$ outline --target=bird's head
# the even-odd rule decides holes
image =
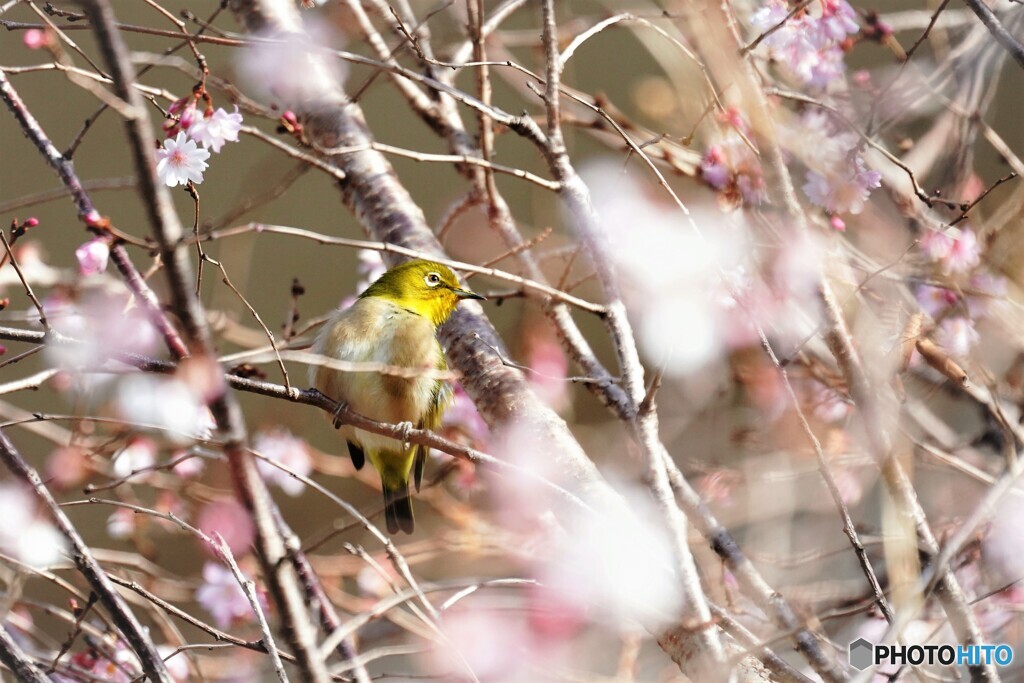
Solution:
[[[379,297],[431,320],[434,325],[440,325],[448,318],[462,299],[483,299],[485,298],[461,286],[457,277],[450,268],[441,264],[424,260],[412,260],[391,268],[361,294],[360,298]]]

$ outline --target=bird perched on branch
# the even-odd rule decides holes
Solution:
[[[375,363],[409,370],[403,373],[371,371],[346,372],[323,365],[311,367],[310,381],[317,390],[360,414],[379,421],[424,429],[436,429],[453,395],[450,385],[428,370],[447,370],[446,358],[436,336],[437,328],[452,314],[460,300],[485,298],[461,286],[457,277],[447,266],[424,260],[413,260],[392,268],[369,286],[350,307],[334,314],[320,332],[311,350],[327,358],[359,363]],[[413,533],[414,521],[409,489],[410,473],[419,491],[426,455],[426,447],[340,425],[336,417],[335,424],[345,437],[353,464],[358,471],[367,459],[381,475],[387,531]]]

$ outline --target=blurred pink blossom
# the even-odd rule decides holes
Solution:
[[[701,162],[700,168],[701,176],[710,186],[717,190],[723,190],[728,186],[732,176],[732,171],[727,164],[727,160],[724,152],[719,145],[710,145],[707,150]]]
[[[129,538],[134,534],[136,527],[136,516],[133,511],[125,508],[117,508],[108,518],[106,524],[106,530],[108,535],[112,538],[121,540]]]
[[[834,390],[821,384],[815,383],[810,401],[813,408],[813,412],[816,417],[824,422],[829,423],[839,422],[845,419],[851,412],[851,406],[847,400]]]
[[[89,678],[61,676],[60,681],[75,682],[83,680],[99,680],[109,683],[132,683],[141,673],[137,658],[129,647],[120,639],[101,650],[90,647],[71,656],[69,661],[78,670],[84,672]]]
[[[442,430],[445,436],[479,449],[486,449],[490,435],[490,429],[478,411],[475,405],[460,384],[456,382],[453,386],[453,400],[448,410],[443,415]]]
[[[150,375],[136,374],[121,378],[116,397],[116,405],[119,415],[125,420],[144,428],[160,429],[161,436],[179,444],[186,444],[197,438],[204,438],[204,417],[208,412],[207,408],[199,402],[190,388],[177,379]]]
[[[254,437],[253,450],[270,459],[280,463],[299,475],[308,476],[312,470],[312,459],[307,444],[284,428],[274,428],[268,431],[261,432]],[[284,471],[260,459],[256,459],[257,467],[265,480],[281,488],[288,496],[299,496],[306,486],[303,482]]]
[[[953,305],[958,301],[958,296],[953,290],[943,287],[938,287],[930,285],[920,285],[916,291],[916,298],[923,311],[934,319],[938,317],[944,310]]]
[[[160,656],[164,659],[168,672],[176,683],[186,683],[191,679],[187,655],[183,651],[173,655],[178,648],[168,645],[163,644],[157,646],[157,650]]]
[[[185,132],[179,131],[174,139],[170,138],[165,140],[162,147],[157,150],[157,173],[163,183],[170,187],[185,185],[190,181],[197,185],[203,182],[203,174],[208,168],[209,151],[199,148],[194,140],[188,138]]]
[[[1019,486],[1011,490],[1010,495],[1005,496],[999,505],[982,542],[982,548],[986,563],[993,573],[996,585],[1017,580],[1024,574],[1024,555],[1021,551],[1024,546],[1024,499],[1020,494],[1021,490]]]
[[[446,637],[443,642],[430,652],[433,668],[446,674],[445,678],[449,680],[461,680],[460,672],[471,670],[479,680],[497,683],[516,683],[533,679],[528,634],[522,621],[508,611],[464,607],[447,612],[442,623]]]
[[[562,510],[560,520],[566,530],[550,531],[548,542],[558,547],[540,556],[548,559],[536,570],[539,581],[571,603],[610,623],[622,623],[635,620],[648,624],[669,623],[679,616],[683,600],[676,578],[671,569],[673,560],[667,539],[656,522],[657,514],[645,491],[623,490],[624,503],[621,509],[600,508],[600,512],[585,512],[575,508]]]
[[[976,291],[966,298],[969,313],[972,319],[981,319],[993,314],[994,310],[1004,301],[1007,295],[1007,281],[1005,277],[982,271],[972,274],[969,282],[971,289]]]
[[[127,445],[112,456],[112,473],[114,477],[121,478],[127,477],[134,472],[151,467],[155,464],[157,451],[156,445],[151,439],[144,437],[136,437],[131,439]]]
[[[198,476],[205,469],[205,460],[201,455],[196,455],[183,459],[188,453],[188,451],[177,451],[171,455],[170,461],[179,461],[172,469],[175,474],[186,479]]]
[[[52,524],[37,514],[37,507],[35,498],[26,488],[14,482],[7,481],[0,483],[0,519],[4,520],[0,528],[0,550],[35,568],[44,568],[57,562],[65,556],[66,540]]]
[[[255,34],[249,48],[236,52],[238,71],[242,79],[255,94],[266,101],[277,103],[283,109],[301,109],[306,100],[337,87],[344,81],[344,71],[339,60],[322,60],[317,53],[335,42],[329,34],[331,28],[326,24],[311,19],[303,22],[304,32],[271,33]]]
[[[980,336],[970,319],[958,316],[944,319],[940,324],[936,336],[936,341],[953,357],[962,359],[967,358],[971,350],[980,340]]]
[[[944,273],[961,273],[969,271],[980,263],[980,248],[975,233],[968,228],[963,230],[956,228],[951,228],[945,232],[934,230],[927,231],[920,239],[919,246],[928,259],[939,264]]]
[[[733,494],[741,479],[740,475],[736,471],[727,469],[716,469],[702,476],[697,482],[696,487],[702,500],[707,503],[731,507],[735,502]]]
[[[255,534],[255,528],[253,520],[247,510],[240,504],[233,500],[217,500],[206,505],[199,513],[195,526],[209,536],[219,534],[224,540],[233,554],[237,557],[250,553]],[[212,553],[217,554],[212,548],[206,548]]]
[[[226,142],[238,142],[243,119],[236,104],[233,113],[229,113],[221,107],[212,112],[207,111],[204,116],[196,118],[188,131],[189,136],[204,147],[219,153]]]
[[[47,46],[49,43],[49,38],[45,30],[37,29],[30,29],[25,32],[23,36],[23,42],[24,46],[31,50],[37,50]]]
[[[803,189],[812,203],[822,207],[831,213],[847,213],[858,214],[862,212],[871,190],[881,185],[881,172],[867,169],[862,158],[858,156],[850,160],[846,160],[826,173],[808,169]]]
[[[48,456],[44,467],[48,483],[53,487],[61,490],[65,490],[77,486],[88,478],[92,472],[92,466],[87,452],[76,446],[63,446],[57,448]]]
[[[554,338],[545,338],[531,342],[525,363],[532,370],[527,375],[529,384],[541,400],[556,411],[562,411],[567,407],[569,400],[567,375],[568,371],[568,361],[561,347]]]
[[[741,201],[751,205],[761,204],[767,198],[760,164],[743,139],[734,130],[727,133],[723,140],[709,146],[701,162],[700,169],[701,177],[713,188],[719,191],[723,200],[726,205],[733,206]]]
[[[228,568],[217,562],[207,562],[203,568],[203,582],[196,592],[196,600],[213,618],[215,624],[221,628],[227,628],[235,622],[254,618],[252,608],[236,578]]]
[[[817,89],[826,90],[841,79],[845,71],[845,63],[841,46],[848,36],[859,32],[855,10],[844,0],[824,0],[820,5],[814,4],[786,20],[791,8],[784,0],[771,0],[752,15],[751,24],[758,34],[773,29],[785,20],[782,26],[766,37],[761,44],[768,54],[799,82]]]
[[[98,237],[83,244],[76,249],[75,254],[78,262],[80,274],[86,276],[100,274],[106,270],[110,253],[110,246],[108,240]]]

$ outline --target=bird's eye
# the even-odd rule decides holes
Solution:
[[[440,277],[436,272],[432,272],[426,275],[425,280],[426,284],[431,287],[435,287],[441,283]]]

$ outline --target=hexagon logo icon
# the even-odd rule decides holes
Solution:
[[[863,638],[858,639],[849,644],[849,663],[858,670],[862,671],[873,664],[874,657],[873,656],[874,645],[869,641]]]

